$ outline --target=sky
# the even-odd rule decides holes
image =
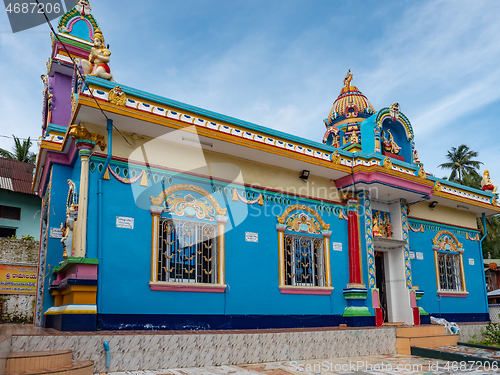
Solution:
[[[478,158],[490,172],[493,182],[500,184],[499,142],[500,78],[500,21],[500,0],[401,1],[345,0],[145,0],[140,2],[129,0],[91,0],[92,11],[112,52],[110,67],[118,83],[316,141],[321,142],[325,130],[324,121],[340,91],[348,68],[354,73],[353,84],[365,94],[377,111],[397,101],[413,126],[417,151],[426,171],[440,177],[448,176],[449,172],[437,167],[445,162],[447,150],[465,144],[479,153]],[[45,25],[12,34],[6,12],[0,10],[0,135],[36,139],[40,136],[43,86],[40,75],[46,73],[46,63],[51,51],[49,27]],[[0,148],[11,149],[12,139],[0,137]]]

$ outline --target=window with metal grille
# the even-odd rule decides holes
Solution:
[[[1,206],[0,204],[0,218],[15,220],[20,220],[21,212],[21,208],[8,206]]]
[[[285,281],[286,285],[297,286],[314,286],[321,287],[325,286],[324,253],[323,245],[325,239],[316,237],[290,234],[284,234],[285,248]]]
[[[160,218],[159,243],[158,266],[158,281],[172,282],[205,283],[213,284],[217,283],[217,225],[207,223],[178,220],[174,220],[170,218]]]
[[[462,278],[461,271],[460,258],[459,254],[438,252],[437,256],[438,260],[439,279],[440,289],[442,291],[463,291],[462,284]]]

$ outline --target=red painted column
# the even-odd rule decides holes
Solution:
[[[360,252],[359,222],[359,218],[357,206],[358,202],[356,198],[350,198],[348,201],[348,234],[349,256],[349,278],[350,284],[362,284]]]

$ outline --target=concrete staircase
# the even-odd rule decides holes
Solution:
[[[72,362],[72,350],[63,350],[60,351],[26,352],[14,352],[9,355],[6,362],[6,375],[43,375],[51,374],[64,375],[93,375],[93,361]]]
[[[396,328],[396,333],[397,353],[411,355],[411,347],[432,348],[457,345],[459,337],[458,335],[446,335],[444,326],[436,325],[422,325],[418,326],[402,326]]]

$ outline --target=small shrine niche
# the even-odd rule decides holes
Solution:
[[[373,236],[393,239],[393,230],[391,220],[391,216],[389,212],[382,211],[378,210],[374,210],[372,214],[373,220]]]

